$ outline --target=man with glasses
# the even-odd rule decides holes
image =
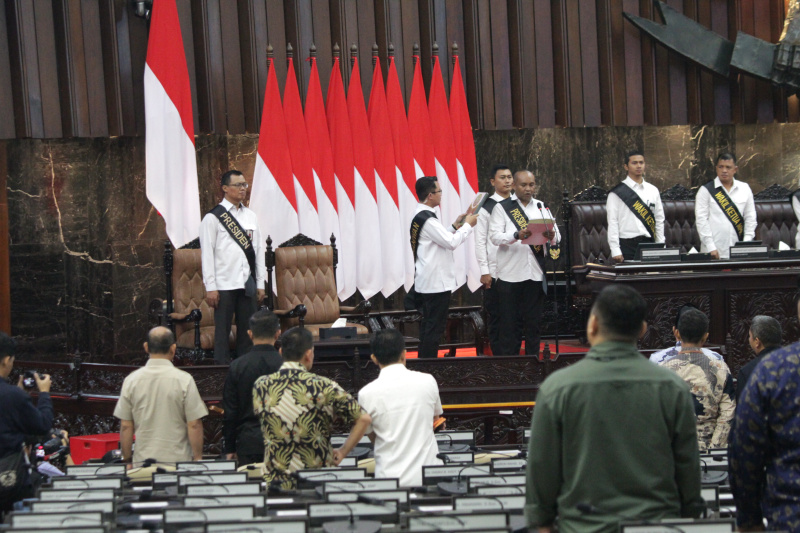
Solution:
[[[247,334],[249,319],[256,309],[256,296],[259,302],[264,298],[265,263],[264,240],[261,235],[256,214],[243,204],[247,194],[248,184],[240,171],[230,170],[222,175],[221,183],[224,199],[202,219],[200,237],[203,279],[207,294],[206,301],[214,310],[215,331],[214,357],[217,364],[226,364],[230,361],[229,340],[233,316],[236,315],[237,333],[236,351],[238,356],[246,353],[252,344]]]

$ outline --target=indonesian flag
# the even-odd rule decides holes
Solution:
[[[460,68],[459,58],[456,54],[454,58],[454,66],[450,97],[450,112],[457,163],[458,179],[462,211],[466,211],[477,193],[478,189],[478,178],[473,133]],[[467,248],[467,284],[470,290],[474,292],[481,286],[480,279],[480,270],[474,249],[474,239],[469,239],[466,244]]]
[[[167,234],[174,247],[179,248],[199,236],[200,210],[191,93],[187,66],[175,0],[159,0],[153,7],[144,76],[146,135],[146,195],[154,207],[164,218]]]
[[[355,213],[357,244],[357,286],[363,297],[368,299],[383,289],[380,218],[378,212],[374,165],[369,126],[363,96],[357,59],[354,59],[347,96],[347,105],[353,138],[353,149],[355,196]]]
[[[250,208],[256,213],[262,234],[271,236],[274,248],[298,234],[297,206],[292,168],[285,124],[279,89],[272,58],[268,58],[268,75],[265,93],[250,203]]]
[[[455,221],[462,212],[459,193],[457,168],[452,126],[438,56],[434,56],[434,60],[428,105],[433,136],[433,144],[436,167],[436,174],[442,193],[441,211],[445,227]],[[458,286],[462,285],[466,280],[466,246],[454,251],[455,259],[455,275]],[[475,259],[474,249],[471,257]]]
[[[417,178],[424,176],[436,176],[433,147],[433,137],[428,107],[425,96],[425,91],[421,73],[419,57],[414,55],[416,59],[413,78],[412,89],[408,112],[408,124],[410,132],[410,138],[413,149]],[[442,221],[445,226],[449,223]]]
[[[404,283],[405,278],[404,249],[408,241],[403,242],[398,194],[398,181],[402,181],[402,177],[398,172],[395,163],[392,135],[383,80],[380,65],[376,64],[374,68],[368,113],[374,159],[377,201],[380,226],[383,273],[383,295],[388,297]]]
[[[312,168],[308,139],[294,66],[293,58],[289,58],[284,96],[284,115],[286,126],[287,138],[292,164],[299,230],[305,235],[323,244],[319,221],[315,183]]]
[[[305,122],[316,193],[318,216],[324,244],[326,245],[332,234],[336,238],[337,248],[341,250],[342,242],[340,235],[339,221],[337,212],[336,191],[333,166],[333,158],[317,66],[315,57],[310,57],[311,68],[305,108]],[[337,268],[337,289],[340,296],[346,293],[345,275],[342,268]],[[340,264],[342,261],[342,254],[339,254]],[[352,284],[354,285],[354,274]]]
[[[341,241],[340,265],[342,283],[339,287],[339,296],[343,301],[355,293],[357,286],[357,275],[356,260],[357,256],[355,206],[356,201],[354,175],[353,148],[353,141],[348,114],[347,103],[340,71],[339,58],[335,57],[331,72],[326,103],[326,108],[329,136],[333,157],[333,165],[336,189],[336,199],[339,218]]]

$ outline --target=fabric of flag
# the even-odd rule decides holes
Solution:
[[[434,56],[432,75],[428,105],[433,137],[434,156],[436,165],[436,174],[439,185],[442,190],[441,210],[443,223],[450,224],[454,222],[462,212],[461,205],[461,199],[459,193],[457,168],[452,126],[449,109],[438,57]],[[467,262],[466,250],[468,246],[462,246],[454,252],[455,256],[455,275],[458,286],[462,285],[466,280]],[[473,251],[472,260],[476,259]]]
[[[454,64],[450,96],[450,111],[457,165],[459,187],[462,211],[467,209],[478,192],[478,178],[474,140],[458,56],[454,56]],[[469,239],[467,243],[467,284],[470,290],[474,292],[481,287],[480,278],[480,269],[474,251],[474,239]]]
[[[308,139],[301,101],[295,73],[293,58],[289,57],[288,62],[286,84],[284,90],[284,101],[283,106],[289,152],[291,157],[296,199],[297,214],[300,232],[322,244],[326,244],[322,239],[317,204],[317,196],[311,161]]]
[[[431,125],[421,72],[419,59],[416,55],[411,95],[408,110],[408,122],[410,133],[410,138],[413,149],[417,177],[426,176],[436,176]]]
[[[355,209],[357,247],[357,283],[358,289],[364,298],[369,298],[381,291],[383,286],[381,247],[381,237],[375,179],[375,170],[368,122],[359,71],[358,61],[354,58],[351,72],[350,83],[347,95],[347,105],[353,139],[353,150],[355,194]]]
[[[394,159],[396,168],[399,206],[401,224],[403,251],[403,259],[405,274],[404,286],[407,291],[414,284],[414,263],[413,254],[410,244],[410,227],[416,207],[417,201],[415,186],[417,177],[415,169],[413,149],[409,142],[410,134],[405,108],[394,57],[390,57],[386,89],[386,97],[394,151]]]
[[[333,158],[317,66],[315,57],[311,57],[310,62],[310,74],[305,109],[305,122],[308,138],[308,142],[316,192],[318,214],[323,244],[328,244],[331,234],[336,238],[337,248],[341,250],[341,242],[336,197],[336,189],[333,166]],[[346,293],[345,281],[342,268],[337,268],[337,289],[340,295]],[[343,257],[339,253],[340,263]]]
[[[262,235],[271,236],[273,249],[296,235],[299,231],[294,181],[280,93],[272,58],[268,58],[268,72],[253,181],[249,207],[256,213]]]
[[[146,135],[146,196],[165,221],[167,235],[174,246],[178,248],[198,237],[201,220],[191,93],[189,78],[176,4],[175,0],[160,0],[153,5],[144,76]]]
[[[391,127],[389,119],[385,90],[380,64],[374,66],[368,112],[369,126],[371,134],[375,173],[377,204],[380,223],[380,233],[383,273],[382,295],[388,297],[404,284],[405,278],[404,249],[409,243],[402,239],[401,221],[399,208],[398,185],[399,176],[395,162]]]
[[[333,156],[333,165],[336,189],[336,197],[341,238],[338,270],[342,270],[341,283],[338,289],[340,299],[344,300],[354,294],[357,288],[357,271],[356,262],[357,256],[355,206],[356,202],[353,153],[353,139],[348,114],[347,103],[340,71],[339,58],[335,56],[331,72],[326,102],[326,112],[330,142]]]

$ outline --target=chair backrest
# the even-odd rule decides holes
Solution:
[[[202,276],[201,249],[176,249],[173,254],[172,289],[173,304],[175,313],[187,313],[198,307],[203,315],[200,324],[201,328],[210,327],[213,335],[214,317],[214,311],[207,303],[205,299],[206,294]],[[176,323],[176,338],[180,341],[182,334],[190,331],[193,339],[194,323]],[[189,346],[193,346],[193,341]]]
[[[783,200],[761,200],[755,202],[757,216],[756,239],[761,241],[772,249],[777,249],[780,240],[791,247],[796,247],[797,220],[793,210],[792,201]]]
[[[275,309],[291,309],[300,304],[304,304],[307,309],[305,324],[314,324],[331,323],[339,318],[339,302],[335,280],[333,247],[324,245],[309,245],[305,246],[280,246],[275,251],[275,274],[277,298]],[[296,325],[297,321],[295,318],[289,325]]]

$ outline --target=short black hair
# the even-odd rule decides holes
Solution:
[[[150,330],[147,336],[148,352],[151,354],[167,354],[169,351],[171,346],[176,343],[175,335],[171,330],[161,327],[155,327]]]
[[[772,348],[782,345],[782,328],[779,321],[772,317],[761,315],[753,317],[750,328],[750,333],[754,339],[759,339],[766,348]]]
[[[490,179],[494,179],[498,171],[503,170],[509,170],[510,172],[510,167],[504,164],[500,163],[499,164],[495,164],[492,168],[490,176]]]
[[[273,312],[267,309],[262,309],[255,312],[249,319],[249,328],[252,333],[254,338],[262,339],[275,337],[280,328],[280,320]]]
[[[281,354],[286,361],[291,361],[296,362],[301,360],[303,356],[309,349],[313,348],[313,337],[308,329],[297,327],[292,327],[280,336]]]
[[[709,323],[708,317],[701,311],[697,309],[687,308],[680,316],[677,328],[683,342],[695,344],[699,342],[708,331]]]
[[[415,187],[417,196],[420,202],[424,202],[427,198],[429,194],[433,193],[436,189],[438,180],[436,176],[423,176],[416,181]]]
[[[405,342],[403,336],[398,330],[393,329],[379,330],[374,334],[370,342],[371,352],[376,358],[381,365],[387,365],[395,363],[399,361],[401,355],[405,349]]]
[[[716,160],[715,162],[715,166],[719,164],[720,160],[732,160],[735,166],[736,164],[736,156],[729,152],[723,152],[718,155]]]
[[[622,285],[612,285],[603,289],[598,295],[592,308],[592,312],[598,320],[601,330],[606,336],[617,340],[634,342],[638,339],[641,329],[646,317],[647,307],[645,301],[639,292],[630,287]]]
[[[15,356],[17,343],[14,339],[4,332],[0,332],[0,360],[1,360],[8,356]]]
[[[629,150],[625,155],[624,164],[628,165],[630,161],[630,158],[634,156],[640,156],[644,157],[643,151],[639,149]]]
[[[700,309],[692,303],[688,302],[680,307],[677,312],[675,316],[674,322],[674,326],[677,330],[679,320],[684,312],[690,309]]]
[[[223,186],[230,185],[231,179],[232,176],[236,175],[240,175],[244,176],[242,172],[238,170],[229,170],[222,175],[221,180],[221,186]]]

